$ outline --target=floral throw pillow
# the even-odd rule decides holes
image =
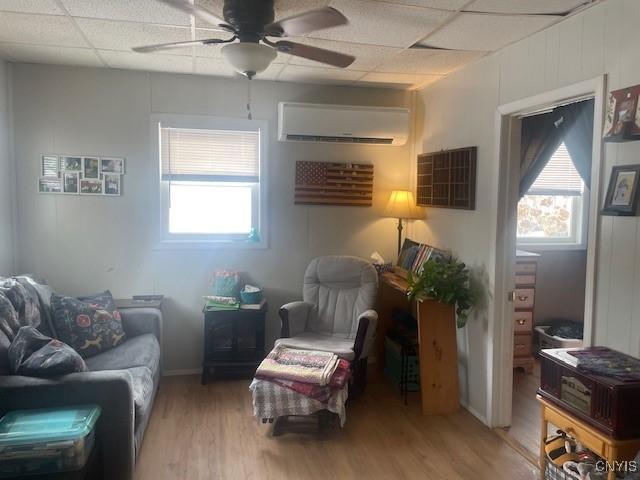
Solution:
[[[115,308],[112,296],[109,290],[95,295],[76,298],[59,295],[54,293],[51,298],[51,306],[54,325],[60,340],[71,346],[84,358],[90,357],[121,344],[125,337],[120,314]]]

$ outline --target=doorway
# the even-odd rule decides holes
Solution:
[[[546,233],[556,234],[568,243],[582,243],[584,254],[584,277],[582,315],[584,321],[583,340],[585,345],[591,345],[595,282],[595,263],[597,251],[598,215],[601,191],[600,180],[602,145],[600,135],[602,125],[605,76],[498,107],[496,118],[498,151],[500,156],[496,253],[496,288],[494,297],[495,317],[493,332],[490,402],[490,424],[494,427],[510,427],[518,431],[518,422],[514,423],[514,414],[522,416],[522,407],[528,412],[522,427],[523,432],[539,428],[539,411],[535,397],[537,386],[534,346],[531,342],[530,369],[525,363],[525,376],[514,378],[514,365],[519,367],[522,359],[513,361],[519,353],[530,353],[513,337],[519,333],[515,324],[520,317],[514,313],[532,308],[530,289],[519,295],[516,286],[516,272],[523,274],[518,264],[539,262],[545,249],[520,248],[528,241],[518,237],[518,229],[522,237],[539,237],[544,228],[529,225],[529,230],[518,223],[518,206],[521,198],[525,198],[525,206],[534,211],[540,198],[526,198],[528,193],[543,194],[542,187],[551,187],[547,193],[559,193],[552,190],[558,186],[549,175],[536,184],[548,162],[532,173],[528,183],[523,191],[521,167],[524,119],[549,113],[558,108],[588,100],[593,101],[593,121],[591,162],[587,195],[581,195],[584,215],[570,215],[564,224],[551,229]],[[516,432],[526,453],[533,449],[528,458],[533,459],[538,449],[536,431],[531,436]],[[555,210],[567,213],[569,208],[575,214],[579,202],[568,198],[570,194],[553,200]],[[567,159],[556,158],[551,169],[568,167]],[[536,260],[516,255],[517,248],[537,255]],[[552,153],[562,158],[564,150],[556,152],[563,142],[558,142]],[[533,331],[535,313],[534,302],[530,326]],[[514,405],[522,397],[527,402]],[[567,185],[577,190],[577,185]],[[573,234],[580,231],[578,239]],[[533,281],[531,277],[524,281]]]

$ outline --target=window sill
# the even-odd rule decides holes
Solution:
[[[528,251],[526,250],[547,251],[567,251],[586,250],[587,248],[586,244],[564,243],[517,243],[517,249]]]
[[[154,250],[162,251],[165,250],[265,250],[269,248],[267,242],[263,240],[258,242],[252,242],[244,240],[187,240],[183,239],[175,240],[170,240],[166,239],[160,241],[155,245]]]

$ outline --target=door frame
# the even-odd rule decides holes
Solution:
[[[489,417],[488,422],[491,427],[503,427],[511,425],[513,377],[513,304],[508,300],[509,292],[515,290],[515,265],[517,204],[519,193],[520,154],[520,136],[521,117],[572,101],[594,98],[594,120],[591,183],[589,204],[584,324],[584,340],[587,347],[593,343],[593,322],[595,309],[596,267],[600,223],[599,212],[603,190],[601,179],[603,160],[602,124],[604,113],[604,98],[606,91],[606,74],[595,78],[499,106],[495,114],[496,136],[496,150],[499,156],[499,167],[496,244],[493,341],[489,348],[489,368],[490,388],[488,392]]]

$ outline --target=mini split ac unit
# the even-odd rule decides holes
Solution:
[[[337,143],[387,145],[399,146],[405,144],[408,138],[409,126],[409,110],[405,108],[373,107],[280,102],[279,111],[278,140],[284,141],[324,142]]]

